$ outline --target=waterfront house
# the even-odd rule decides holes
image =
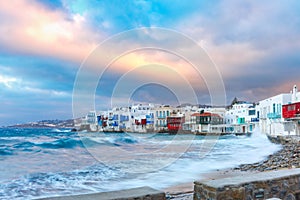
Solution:
[[[169,117],[174,110],[174,108],[168,105],[162,105],[154,108],[154,127],[155,131],[167,131],[167,117]]]
[[[131,125],[130,118],[130,108],[128,107],[116,107],[112,109],[113,116],[112,119],[115,132],[116,131],[131,131],[130,126]]]
[[[195,113],[191,115],[191,131],[194,132],[200,132],[201,127],[199,126],[201,126],[200,123],[200,113],[198,112],[199,113]]]
[[[106,111],[100,111],[98,117],[97,115],[99,127],[99,131],[131,131],[130,126],[131,128],[130,117],[130,108],[128,107],[114,107],[113,109]]]
[[[298,92],[296,84],[293,88],[293,89],[291,92],[291,102],[282,106],[282,116],[284,119],[285,125],[289,135],[300,135],[300,92]]]
[[[167,117],[167,127],[169,132],[172,133],[176,133],[181,130],[182,130],[182,127],[185,122],[185,118],[184,114],[181,113],[177,113]]]
[[[136,105],[132,105],[130,112],[131,118],[131,130],[134,132],[150,132],[154,131],[154,107],[156,107],[152,104],[138,104]]]
[[[258,126],[259,116],[259,112],[257,109],[255,104],[248,102],[243,101],[239,101],[234,104],[226,111],[225,118],[226,128],[226,132],[239,133],[247,133],[251,132]]]
[[[209,133],[215,133],[222,132],[222,128],[220,131],[216,125],[224,124],[223,123],[223,119],[219,114],[207,112],[202,111],[201,113],[194,113],[191,118],[192,124],[192,132]]]
[[[87,115],[81,120],[81,124],[80,125],[79,130],[84,130],[91,131],[93,132],[98,131],[98,121],[96,113],[96,111],[89,111]]]
[[[184,113],[185,117],[185,122],[183,124],[182,128],[183,130],[188,132],[192,132],[193,128],[194,130],[193,125],[194,125],[192,120],[193,116],[193,114],[197,111],[195,110],[188,110],[181,112]]]
[[[298,104],[300,97],[299,93],[295,85],[290,93],[285,93],[274,96],[263,100],[259,102],[260,112],[260,132],[271,135],[299,135],[299,121],[297,113]]]
[[[200,127],[199,131],[202,132],[208,132],[213,133],[218,132],[217,128],[212,126],[215,125],[223,124],[223,119],[219,114],[207,112],[206,112],[199,114],[199,121]]]

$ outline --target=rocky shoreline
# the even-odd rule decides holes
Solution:
[[[228,170],[227,170],[222,173],[240,173],[245,172],[254,173],[258,172],[271,171],[283,169],[287,169],[300,168],[300,137],[286,137],[278,136],[276,137],[268,136],[269,140],[274,143],[282,145],[282,149],[277,152],[273,154],[268,156],[267,159],[263,160],[263,161],[251,164],[243,164],[238,167]],[[193,193],[188,192],[186,193],[181,193],[172,195],[168,194],[166,199],[183,200],[193,200]]]
[[[300,168],[300,138],[298,137],[272,137],[268,136],[272,143],[273,142],[282,145],[282,149],[275,153],[269,156],[266,160],[259,162],[251,164],[243,164],[238,167],[234,168],[234,170],[247,171],[259,171],[259,172],[275,170],[284,169]]]

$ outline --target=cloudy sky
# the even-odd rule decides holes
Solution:
[[[241,100],[257,101],[279,93],[289,92],[294,84],[300,85],[300,9],[300,0],[268,1],[239,0],[213,1],[160,1],[132,1],[66,0],[11,0],[0,2],[0,126],[46,119],[63,119],[72,118],[72,102],[74,87],[78,73],[94,75],[90,80],[88,75],[79,84],[83,85],[79,91],[83,93],[91,88],[95,95],[96,109],[103,109],[110,106],[112,97],[115,105],[124,103],[129,99],[142,102],[169,103],[187,103],[190,99],[185,94],[194,92],[199,103],[211,103],[210,95],[211,80],[221,79],[225,89],[227,104],[236,96]],[[181,37],[187,37],[204,50],[219,74],[207,75],[210,67],[206,65],[193,67],[192,62],[186,57],[203,59],[203,55]],[[142,28],[146,36],[128,30]],[[105,59],[107,55],[114,55],[113,62],[107,63]],[[133,50],[138,48],[154,46],[159,48],[147,49]],[[151,29],[163,28],[161,32],[152,33]],[[96,90],[92,82],[96,80],[97,85]],[[91,105],[86,105],[88,111]],[[129,52],[125,53],[125,46]]]

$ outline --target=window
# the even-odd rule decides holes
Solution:
[[[295,105],[289,105],[288,107],[288,111],[292,111],[295,110]]]
[[[255,115],[255,110],[249,110],[248,115]]]

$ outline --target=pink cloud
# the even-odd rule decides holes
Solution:
[[[56,57],[77,62],[81,62],[95,46],[101,36],[96,34],[90,29],[86,25],[84,16],[78,15],[69,15],[60,10],[50,10],[41,4],[34,1],[18,0],[12,0],[10,1],[0,1],[0,8],[1,20],[0,33],[2,36],[0,39],[0,46],[11,51],[19,53],[44,55]]]

